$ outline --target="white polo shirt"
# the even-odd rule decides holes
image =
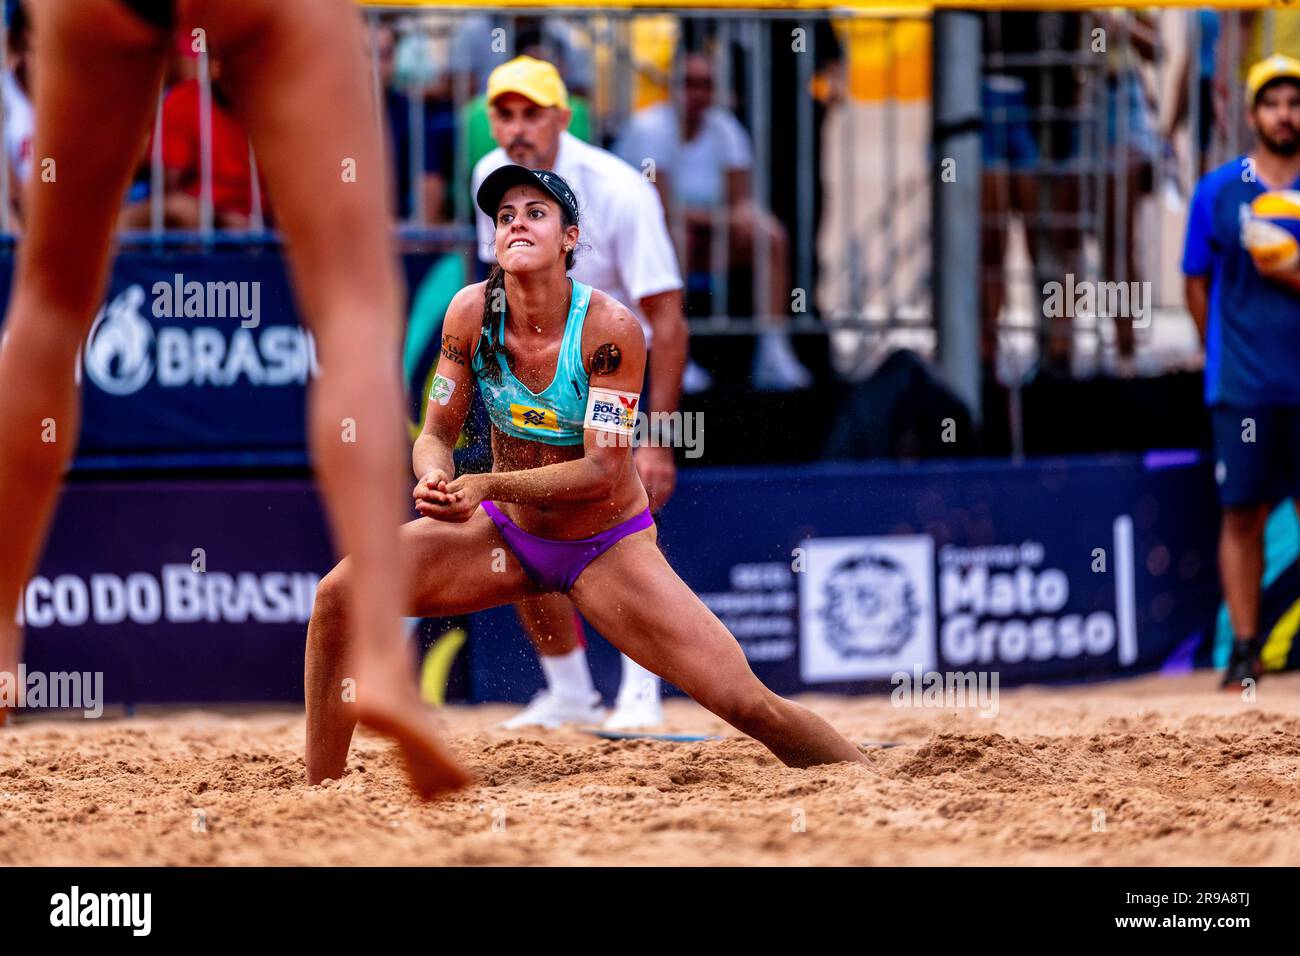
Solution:
[[[658,192],[639,172],[611,153],[586,143],[566,132],[561,133],[554,170],[570,184],[578,200],[580,235],[572,277],[599,289],[624,304],[639,318],[649,343],[651,331],[639,305],[642,298],[684,287]],[[492,219],[478,209],[477,224],[480,260],[489,264],[496,261],[494,247],[495,229]],[[504,149],[497,147],[476,163],[472,179],[473,195],[490,172],[511,162]]]

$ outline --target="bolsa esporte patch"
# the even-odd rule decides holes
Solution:
[[[634,431],[640,394],[596,387],[590,388],[584,426],[596,430],[610,432],[622,435],[631,435]]]

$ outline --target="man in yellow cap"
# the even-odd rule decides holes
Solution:
[[[521,55],[497,67],[488,78],[486,94],[492,135],[498,146],[475,164],[471,185],[475,194],[489,173],[508,163],[555,171],[570,184],[578,200],[583,228],[572,277],[614,297],[638,315],[652,352],[647,377],[645,412],[677,412],[687,358],[687,327],[684,315],[682,279],[659,194],[641,173],[610,152],[581,141],[567,131],[571,116],[567,91],[558,71],[548,61]],[[593,684],[582,643],[581,624],[569,600],[558,593],[517,605],[521,621],[540,654],[547,685],[526,710],[506,723],[509,727],[599,722],[605,716]],[[663,723],[658,677],[625,657],[619,694],[607,728],[623,730]],[[676,475],[673,449],[666,445],[637,447],[634,461],[656,511],[673,492]],[[477,218],[480,259],[487,263],[494,262],[494,222],[480,211]]]
[[[1217,482],[1222,510],[1219,556],[1221,580],[1233,638],[1222,686],[1235,691],[1259,676],[1261,579],[1264,566],[1263,536],[1273,507],[1288,497],[1300,504],[1300,289],[1300,254],[1280,222],[1300,218],[1300,206],[1284,191],[1300,189],[1300,61],[1278,54],[1254,64],[1247,75],[1246,91],[1249,120],[1257,141],[1250,154],[1232,159],[1200,179],[1191,204],[1183,259],[1187,304],[1205,344],[1205,397],[1211,413]],[[1264,255],[1267,246],[1277,246],[1279,233],[1293,255]],[[1269,206],[1282,212],[1272,222],[1265,218]]]

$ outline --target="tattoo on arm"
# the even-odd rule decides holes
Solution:
[[[442,356],[453,362],[462,366],[466,365],[464,354],[458,337],[450,334],[444,334],[442,340],[441,352]]]
[[[598,347],[593,354],[591,360],[591,373],[597,375],[609,375],[617,370],[621,362],[621,353],[616,344],[606,343]]]

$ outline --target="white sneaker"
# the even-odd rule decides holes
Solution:
[[[765,333],[759,337],[752,372],[753,386],[760,391],[791,391],[810,387],[813,383],[812,373],[800,363],[787,337],[779,333]]]
[[[664,715],[657,681],[655,681],[653,692],[627,697],[620,696],[616,701],[614,709],[603,725],[604,729],[614,731],[623,731],[645,729],[661,726],[664,722]]]
[[[601,705],[599,692],[593,691],[587,702],[559,697],[544,689],[535,694],[528,706],[518,714],[499,725],[507,730],[533,726],[553,729],[568,723],[587,724],[599,724],[605,716],[605,708]]]

